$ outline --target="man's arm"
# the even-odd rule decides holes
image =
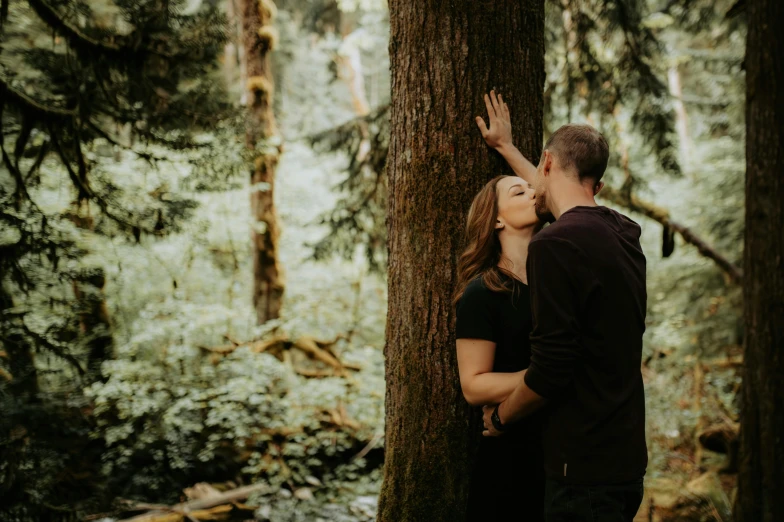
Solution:
[[[533,413],[546,404],[546,399],[528,387],[525,381],[525,375],[527,370],[522,372],[523,374],[513,392],[503,401],[498,406],[499,410],[498,415],[503,425],[507,425],[515,422]],[[485,429],[482,435],[489,436],[499,436],[503,432],[498,432],[493,426],[491,418],[492,413],[496,406],[494,405],[483,406],[483,418]]]
[[[485,94],[484,99],[488,113],[489,129],[482,118],[477,116],[476,121],[487,144],[498,151],[517,175],[532,185],[536,172],[536,167],[522,155],[512,142],[511,120],[508,106],[503,100],[501,95],[496,96],[495,92],[491,91],[489,96]]]
[[[571,384],[576,365],[583,355],[580,340],[578,321],[582,291],[592,284],[593,277],[587,270],[575,247],[566,241],[554,237],[532,242],[529,250],[528,271],[531,293],[531,304],[534,328],[531,337],[531,362],[521,381],[509,397],[499,405],[498,416],[503,425],[512,423],[532,413],[542,406],[546,399],[554,398]],[[499,434],[494,429],[489,429],[484,434],[492,436]],[[490,418],[486,409],[484,418]],[[492,424],[485,424],[487,428],[492,428]]]

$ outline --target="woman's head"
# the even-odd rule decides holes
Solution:
[[[513,234],[536,227],[539,223],[535,208],[535,190],[524,180],[516,176],[501,176],[496,185],[496,194],[497,208],[495,228],[501,234]]]
[[[474,198],[468,213],[466,231],[466,248],[459,260],[457,270],[458,279],[455,296],[455,303],[461,297],[468,283],[481,274],[485,277],[485,283],[490,289],[498,291],[510,289],[502,277],[498,265],[503,253],[502,244],[502,237],[518,234],[529,234],[539,223],[535,210],[535,193],[526,181],[516,176],[497,176],[487,183]]]

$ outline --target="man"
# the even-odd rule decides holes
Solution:
[[[555,218],[555,222],[541,231],[530,243],[527,266],[533,321],[531,364],[515,391],[500,405],[484,407],[485,436],[499,436],[506,427],[548,403],[550,413],[543,433],[546,475],[545,516],[548,521],[632,521],[644,494],[642,482],[647,464],[644,394],[640,365],[646,310],[645,258],[639,242],[640,227],[628,218],[596,203],[593,195],[600,190],[609,155],[607,140],[596,130],[586,125],[565,125],[549,138],[535,173],[536,210],[543,219]],[[506,104],[492,92],[489,100],[490,131],[478,117],[477,122],[487,142],[498,149],[518,174],[534,167],[511,145]]]

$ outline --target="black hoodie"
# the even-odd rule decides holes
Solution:
[[[606,207],[581,207],[568,210],[554,223],[537,234],[530,244],[527,265],[533,320],[531,339],[531,363],[524,380],[532,390],[549,400],[549,415],[543,433],[546,472],[549,477],[571,484],[612,484],[638,480],[644,475],[647,462],[644,391],[640,368],[646,311],[646,261],[639,242],[640,227],[630,219]]]

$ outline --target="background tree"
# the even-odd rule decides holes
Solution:
[[[784,93],[781,88],[784,77],[784,43],[773,20],[784,20],[784,4],[771,0],[745,0],[748,21],[748,34],[745,65],[747,94],[746,117],[746,204],[744,270],[744,301],[745,335],[741,418],[741,452],[736,516],[740,522],[762,521],[767,522],[784,519],[784,504],[779,493],[784,483],[784,453],[781,442],[784,438],[784,329],[784,195],[784,135],[781,122],[784,117]]]
[[[278,40],[278,33],[273,24],[278,9],[272,0],[242,0],[242,32],[247,83],[247,98],[246,143],[250,156],[251,181],[252,239],[254,257],[253,266],[254,279],[253,300],[259,325],[279,316],[284,287],[278,261],[277,246],[280,233],[274,203],[275,170],[282,147],[281,138],[277,131],[273,109],[274,81],[272,75],[270,54]]]
[[[453,334],[454,312],[451,301],[465,215],[473,197],[485,182],[506,169],[501,158],[485,146],[473,118],[486,112],[482,95],[495,87],[511,105],[516,144],[529,160],[536,162],[541,151],[542,90],[544,79],[544,1],[532,0],[521,2],[466,1],[447,3],[432,1],[421,3],[390,1],[392,93],[390,117],[388,234],[389,238],[389,309],[386,336],[386,455],[378,521],[460,521],[464,515],[473,442],[479,434],[479,427],[460,391]]]

